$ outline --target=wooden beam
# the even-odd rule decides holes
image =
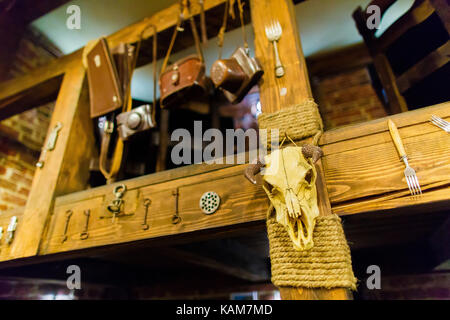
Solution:
[[[43,168],[36,170],[31,189],[21,223],[21,228],[17,234],[17,238],[11,250],[11,257],[20,258],[36,255],[49,217],[54,198],[59,195],[84,189],[87,183],[90,157],[94,155],[94,138],[91,133],[93,129],[89,115],[88,92],[85,80],[85,71],[81,63],[67,72],[62,83],[61,91],[56,102],[49,128],[49,133],[59,121],[63,126],[59,132],[55,150],[47,152]]]
[[[260,87],[260,99],[263,112],[270,113],[299,104],[305,100],[313,98],[306,66],[296,22],[294,8],[291,0],[283,0],[279,1],[271,0],[259,0],[251,2],[252,23],[255,35],[255,53],[265,71]],[[346,289],[318,290],[314,289],[288,287],[279,289],[283,299],[348,299],[352,294]],[[285,76],[277,78],[274,71],[274,57],[272,44],[266,39],[265,28],[273,18],[280,22],[283,32],[282,36],[278,42],[278,47],[281,60],[285,67]],[[331,207],[328,197],[321,161],[317,164],[318,174],[317,189],[320,214],[325,215],[331,214]]]

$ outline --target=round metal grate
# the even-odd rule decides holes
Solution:
[[[212,191],[211,191],[204,193],[200,199],[199,204],[200,207],[204,214],[212,214],[217,211],[218,208],[220,204],[220,198],[218,194]]]

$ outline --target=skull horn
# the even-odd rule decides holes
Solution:
[[[323,152],[320,147],[308,144],[306,144],[302,146],[302,151],[303,155],[307,158],[312,158],[313,163],[315,163],[323,156]]]
[[[256,184],[257,182],[255,176],[255,175],[259,173],[262,167],[264,167],[264,164],[263,164],[258,160],[256,164],[251,164],[247,166],[244,172],[244,176],[253,184]]]

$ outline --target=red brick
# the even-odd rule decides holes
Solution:
[[[20,194],[27,196],[29,195],[30,191],[29,189],[21,187],[19,191],[17,192]]]
[[[19,206],[25,206],[26,202],[24,199],[11,194],[6,192],[2,192],[2,200],[3,200],[10,203],[15,204]]]
[[[31,185],[32,181],[33,180],[26,177],[26,176],[22,174],[23,175],[18,174],[15,172],[14,172],[11,177],[11,181],[15,182],[19,182],[24,183],[27,185]]]
[[[2,188],[7,189],[12,191],[16,191],[17,187],[16,184],[9,181],[3,178],[0,178],[0,188]]]
[[[5,134],[9,137],[13,139],[18,139],[19,135],[19,132],[15,129],[5,125],[1,123],[0,124],[0,132],[4,133]]]

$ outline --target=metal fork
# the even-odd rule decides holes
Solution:
[[[275,67],[275,75],[278,77],[282,77],[285,73],[284,67],[281,62],[279,55],[277,44],[277,42],[281,37],[282,33],[282,29],[280,24],[278,20],[273,20],[269,25],[265,27],[265,32],[269,42],[272,42],[274,47],[275,59],[276,62]]]
[[[445,132],[450,133],[450,123],[443,119],[433,114],[430,120],[433,124],[445,131]]]
[[[415,170],[409,166],[408,159],[398,130],[396,126],[393,121],[389,119],[388,121],[388,125],[391,136],[398,152],[401,160],[404,162],[406,167],[404,171],[405,178],[411,194],[413,196],[422,194],[422,192]]]

